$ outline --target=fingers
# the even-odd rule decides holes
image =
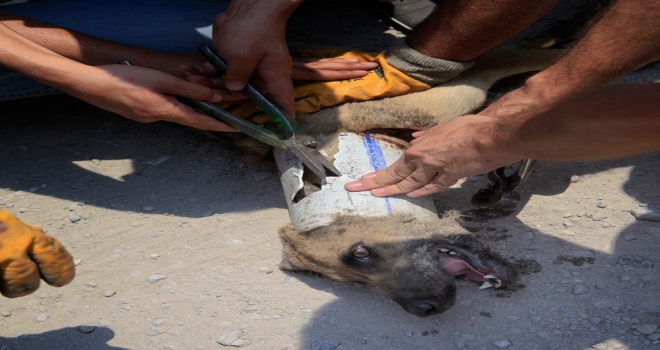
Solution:
[[[316,58],[294,58],[293,63],[292,80],[336,80],[353,79],[363,77],[371,70],[376,68],[380,65],[375,62],[363,62],[356,58],[324,58],[320,59]]]
[[[227,64],[227,70],[225,73],[225,84],[228,90],[240,91],[246,86],[256,69],[259,61],[248,55],[239,57],[241,59],[234,59],[226,56]]]
[[[405,155],[387,168],[376,172],[364,175],[359,181],[350,182],[345,185],[345,189],[349,191],[364,191],[369,190],[372,195],[379,197],[389,196],[406,193],[408,197],[418,197],[428,195],[440,191],[453,185],[457,180],[444,173],[439,173],[434,167],[426,167],[405,161]]]
[[[24,296],[30,294],[39,288],[40,278],[39,271],[36,264],[25,255],[22,258],[11,260],[7,265],[2,272],[2,277],[0,280],[0,291],[4,297],[13,298]]]
[[[44,234],[40,234],[35,238],[31,253],[32,258],[37,264],[42,277],[48,284],[59,287],[67,284],[72,281],[75,275],[75,269],[72,256],[66,250],[57,240]]]
[[[374,196],[385,196],[407,192],[422,186],[408,189],[411,185],[408,179],[414,173],[416,168],[410,164],[406,164],[403,158],[400,158],[388,168],[362,176],[361,180],[347,183],[344,189],[351,191],[361,191],[370,190]]]
[[[295,117],[295,105],[293,83],[290,77],[291,75],[290,70],[284,74],[277,70],[263,70],[259,73],[267,85],[267,89],[271,94],[276,103],[277,103],[292,116]]]
[[[191,108],[181,103],[177,99],[172,98],[174,106],[172,113],[167,117],[162,120],[174,122],[202,130],[226,132],[237,132],[237,130],[208,116],[196,112]]]

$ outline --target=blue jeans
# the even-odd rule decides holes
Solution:
[[[230,0],[54,0],[38,0],[34,2],[4,6],[0,6],[0,10],[10,12],[111,41],[121,43],[140,46],[167,52],[196,52],[199,45],[204,43],[211,44],[211,25],[216,15],[226,10]],[[57,93],[58,91],[0,66],[0,101]]]

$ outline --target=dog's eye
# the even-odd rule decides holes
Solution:
[[[356,258],[363,259],[369,257],[370,253],[368,249],[363,246],[359,245],[353,248],[353,256]]]

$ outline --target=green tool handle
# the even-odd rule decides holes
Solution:
[[[189,99],[178,96],[177,99],[181,102],[200,112],[224,123],[258,140],[278,148],[287,149],[287,147],[279,136],[272,131],[267,129],[262,126],[253,123],[247,120],[235,116],[229,112],[217,107],[211,103]]]
[[[285,134],[283,136],[286,140],[295,134],[305,135],[307,134],[301,126],[285,111],[279,106],[268,99],[251,85],[247,84],[245,88],[241,91],[253,102],[272,119],[276,126]],[[199,47],[200,53],[218,70],[220,74],[224,74],[227,69],[227,65],[214,49],[209,46],[204,44]]]

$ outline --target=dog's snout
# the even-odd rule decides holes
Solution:
[[[423,301],[416,301],[411,307],[409,311],[411,313],[416,316],[421,317],[429,316],[434,314],[437,313],[436,308],[431,304],[427,302]]]
[[[410,305],[407,311],[416,316],[421,317],[425,317],[441,313],[447,310],[454,303],[439,303],[435,301],[431,300],[423,300],[421,301],[416,301]]]

